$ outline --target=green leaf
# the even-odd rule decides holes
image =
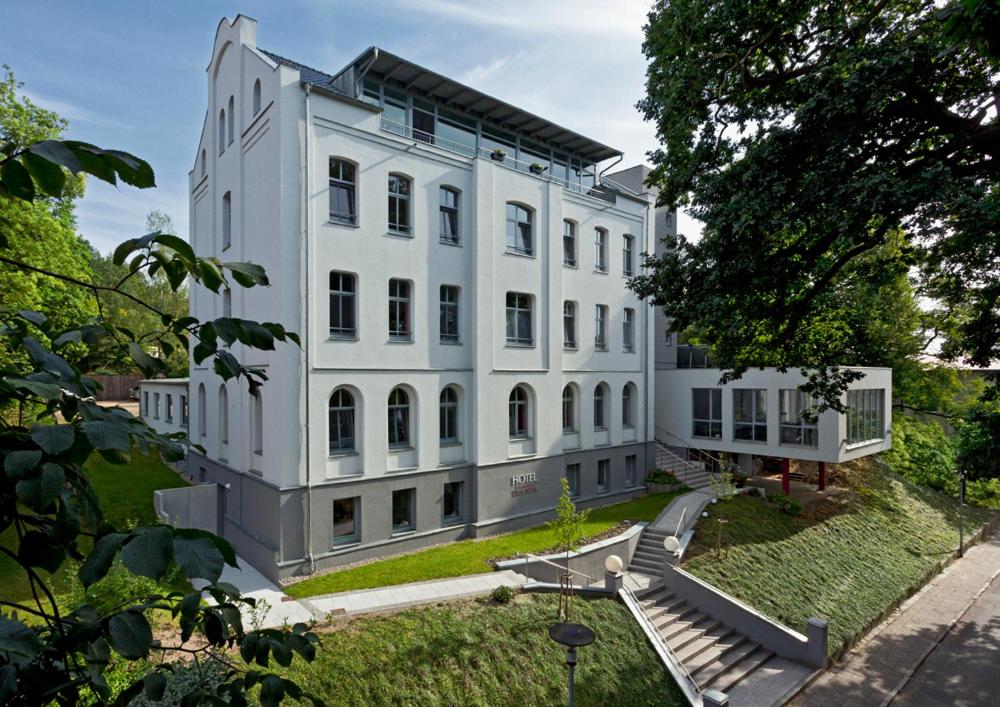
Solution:
[[[134,609],[129,609],[112,617],[108,623],[108,635],[112,648],[126,659],[138,659],[146,656],[153,640],[153,636],[149,623],[141,611]]]
[[[211,291],[217,293],[225,281],[219,268],[215,263],[206,258],[197,258],[196,273],[200,276],[201,284]]]
[[[85,589],[104,577],[111,568],[115,555],[127,536],[121,533],[109,533],[99,538],[79,570],[79,577]]]
[[[131,448],[129,435],[123,423],[117,423],[105,420],[85,421],[82,426],[86,437],[93,447],[99,450],[118,450],[128,453]]]
[[[189,265],[193,266],[196,260],[196,256],[194,251],[188,242],[175,235],[161,233],[155,237],[155,241],[159,244],[173,251]]]
[[[29,152],[50,162],[65,167],[75,174],[80,172],[83,168],[79,161],[73,153],[66,145],[63,141],[55,140],[45,140],[31,145],[28,149]]]
[[[37,184],[46,195],[57,198],[61,196],[65,182],[65,173],[60,166],[28,150],[21,156],[24,165]]]
[[[125,545],[122,551],[122,560],[126,567],[135,574],[158,580],[162,578],[172,556],[172,536],[170,528],[163,526],[152,527],[139,529]]]
[[[46,383],[38,381],[20,378],[6,378],[5,380],[19,389],[27,391],[32,394],[47,400],[57,400],[61,394],[61,388],[58,384],[52,383]]]
[[[242,286],[248,288],[259,285],[264,286],[270,285],[265,269],[261,266],[250,262],[226,262],[221,265],[231,272],[234,280]]]
[[[17,482],[16,487],[16,493],[20,501],[37,511],[42,512],[54,501],[58,498],[65,486],[65,475],[62,467],[52,463],[45,463],[37,475]]]
[[[7,192],[13,197],[27,201],[33,201],[35,193],[34,186],[31,176],[26,168],[17,159],[9,159],[0,165],[0,178]]]
[[[203,578],[213,582],[218,580],[222,572],[224,561],[223,555],[212,541],[200,534],[192,537],[188,534],[182,534],[180,529],[175,529],[173,541],[174,558],[187,578]]]
[[[26,661],[32,659],[41,651],[43,644],[35,632],[27,626],[19,621],[0,615],[0,651],[11,654],[11,657]]]
[[[146,375],[150,376],[164,369],[163,362],[146,353],[137,342],[131,340],[128,344],[129,355]]]
[[[69,449],[74,442],[75,432],[72,424],[37,424],[32,426],[31,438],[44,452],[50,455],[57,455]]]
[[[166,678],[162,673],[156,672],[145,677],[143,681],[145,694],[150,700],[157,701],[163,699],[167,684]]]
[[[35,450],[17,450],[8,453],[4,461],[4,470],[9,478],[14,479],[18,479],[25,478],[29,472],[41,462],[42,456],[42,452]]]
[[[259,697],[262,707],[277,707],[280,703],[284,696],[285,692],[283,681],[276,675],[267,675],[262,679]]]
[[[39,531],[30,531],[22,538],[18,548],[18,558],[20,562],[30,567],[40,567],[54,574],[62,564],[65,558],[65,550],[63,546],[53,542],[49,536]]]

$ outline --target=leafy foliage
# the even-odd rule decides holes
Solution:
[[[162,310],[114,285],[100,285],[75,273],[24,262],[10,244],[11,222],[0,220],[0,262],[80,290],[98,299],[103,292],[125,296],[159,316],[158,332],[139,332],[97,317],[83,321],[60,322],[39,311],[0,309],[0,336],[14,356],[0,364],[0,409],[19,409],[17,419],[0,425],[0,532],[16,531],[16,548],[0,548],[28,577],[35,601],[0,601],[9,614],[0,616],[0,704],[76,704],[84,690],[103,703],[112,697],[103,673],[114,655],[131,662],[174,650],[220,663],[223,679],[212,684],[193,684],[183,697],[184,704],[216,703],[247,704],[246,691],[255,689],[261,705],[276,705],[285,697],[308,698],[296,684],[269,671],[272,661],[287,668],[294,655],[312,661],[318,639],[303,623],[286,630],[244,630],[240,609],[255,602],[219,578],[225,565],[237,567],[235,552],[226,541],[204,531],[158,525],[118,529],[106,519],[83,465],[94,452],[113,464],[128,462],[133,449],[175,460],[183,456],[176,438],[159,435],[123,409],[99,407],[93,399],[99,385],[81,372],[66,353],[72,346],[88,350],[100,343],[125,351],[148,377],[164,370],[163,356],[194,341],[192,356],[198,364],[210,359],[222,379],[244,379],[252,392],[266,379],[262,372],[248,369],[217,343],[239,341],[252,348],[273,349],[277,341],[299,341],[279,324],[223,318],[208,323]],[[0,149],[0,207],[60,198],[71,175],[89,174],[113,184],[121,182],[141,188],[154,186],[153,168],[136,156],[79,142],[47,138],[33,142],[7,141]],[[122,243],[112,259],[133,273],[163,278],[176,292],[188,278],[216,293],[233,282],[245,288],[269,284],[263,269],[251,263],[226,263],[197,256],[187,243],[173,234],[156,232]],[[123,602],[111,604],[87,600],[67,613],[61,609],[40,570],[55,574],[68,561],[79,562],[78,578],[85,591],[123,571],[155,582],[156,591],[137,598],[131,595],[147,588],[140,583],[124,582]],[[158,664],[154,671],[133,682],[116,697],[121,705],[141,693],[155,700],[164,695],[170,664]],[[181,644],[166,646],[154,638],[149,613],[168,614],[181,628]],[[177,571],[209,582],[199,591],[161,591],[161,581]],[[31,236],[44,245],[50,236],[43,222]],[[188,644],[196,633],[203,639],[199,645]],[[30,627],[21,615],[33,617]]]
[[[547,524],[554,533],[559,548],[567,554],[577,548],[585,535],[584,525],[590,514],[589,510],[578,512],[574,503],[573,503],[568,480],[564,477],[560,479],[561,485],[561,494],[555,510],[555,518]]]

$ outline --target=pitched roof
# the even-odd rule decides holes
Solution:
[[[269,51],[261,49],[259,50],[278,63],[283,64],[291,68],[299,70],[302,81],[342,95],[346,95],[334,84],[334,76]]]

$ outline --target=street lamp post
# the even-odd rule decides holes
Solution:
[[[550,639],[564,646],[566,650],[566,663],[569,669],[568,703],[569,707],[574,707],[574,672],[577,661],[577,648],[589,645],[595,641],[595,634],[591,629],[581,624],[562,622],[551,625],[549,631]]]

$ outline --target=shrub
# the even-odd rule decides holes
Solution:
[[[496,602],[502,604],[507,604],[513,599],[516,594],[516,590],[512,587],[504,585],[493,588],[490,597]]]
[[[674,473],[668,470],[662,469],[655,469],[647,474],[645,481],[648,483],[663,485],[678,485],[681,483]]]
[[[796,516],[802,511],[802,506],[800,502],[782,493],[772,493],[767,496],[767,500],[777,507],[781,511],[791,516]]]
[[[725,471],[717,475],[713,475],[709,477],[709,485],[712,492],[717,499],[721,502],[729,499],[736,495],[736,485],[734,482],[734,474],[730,471]]]

